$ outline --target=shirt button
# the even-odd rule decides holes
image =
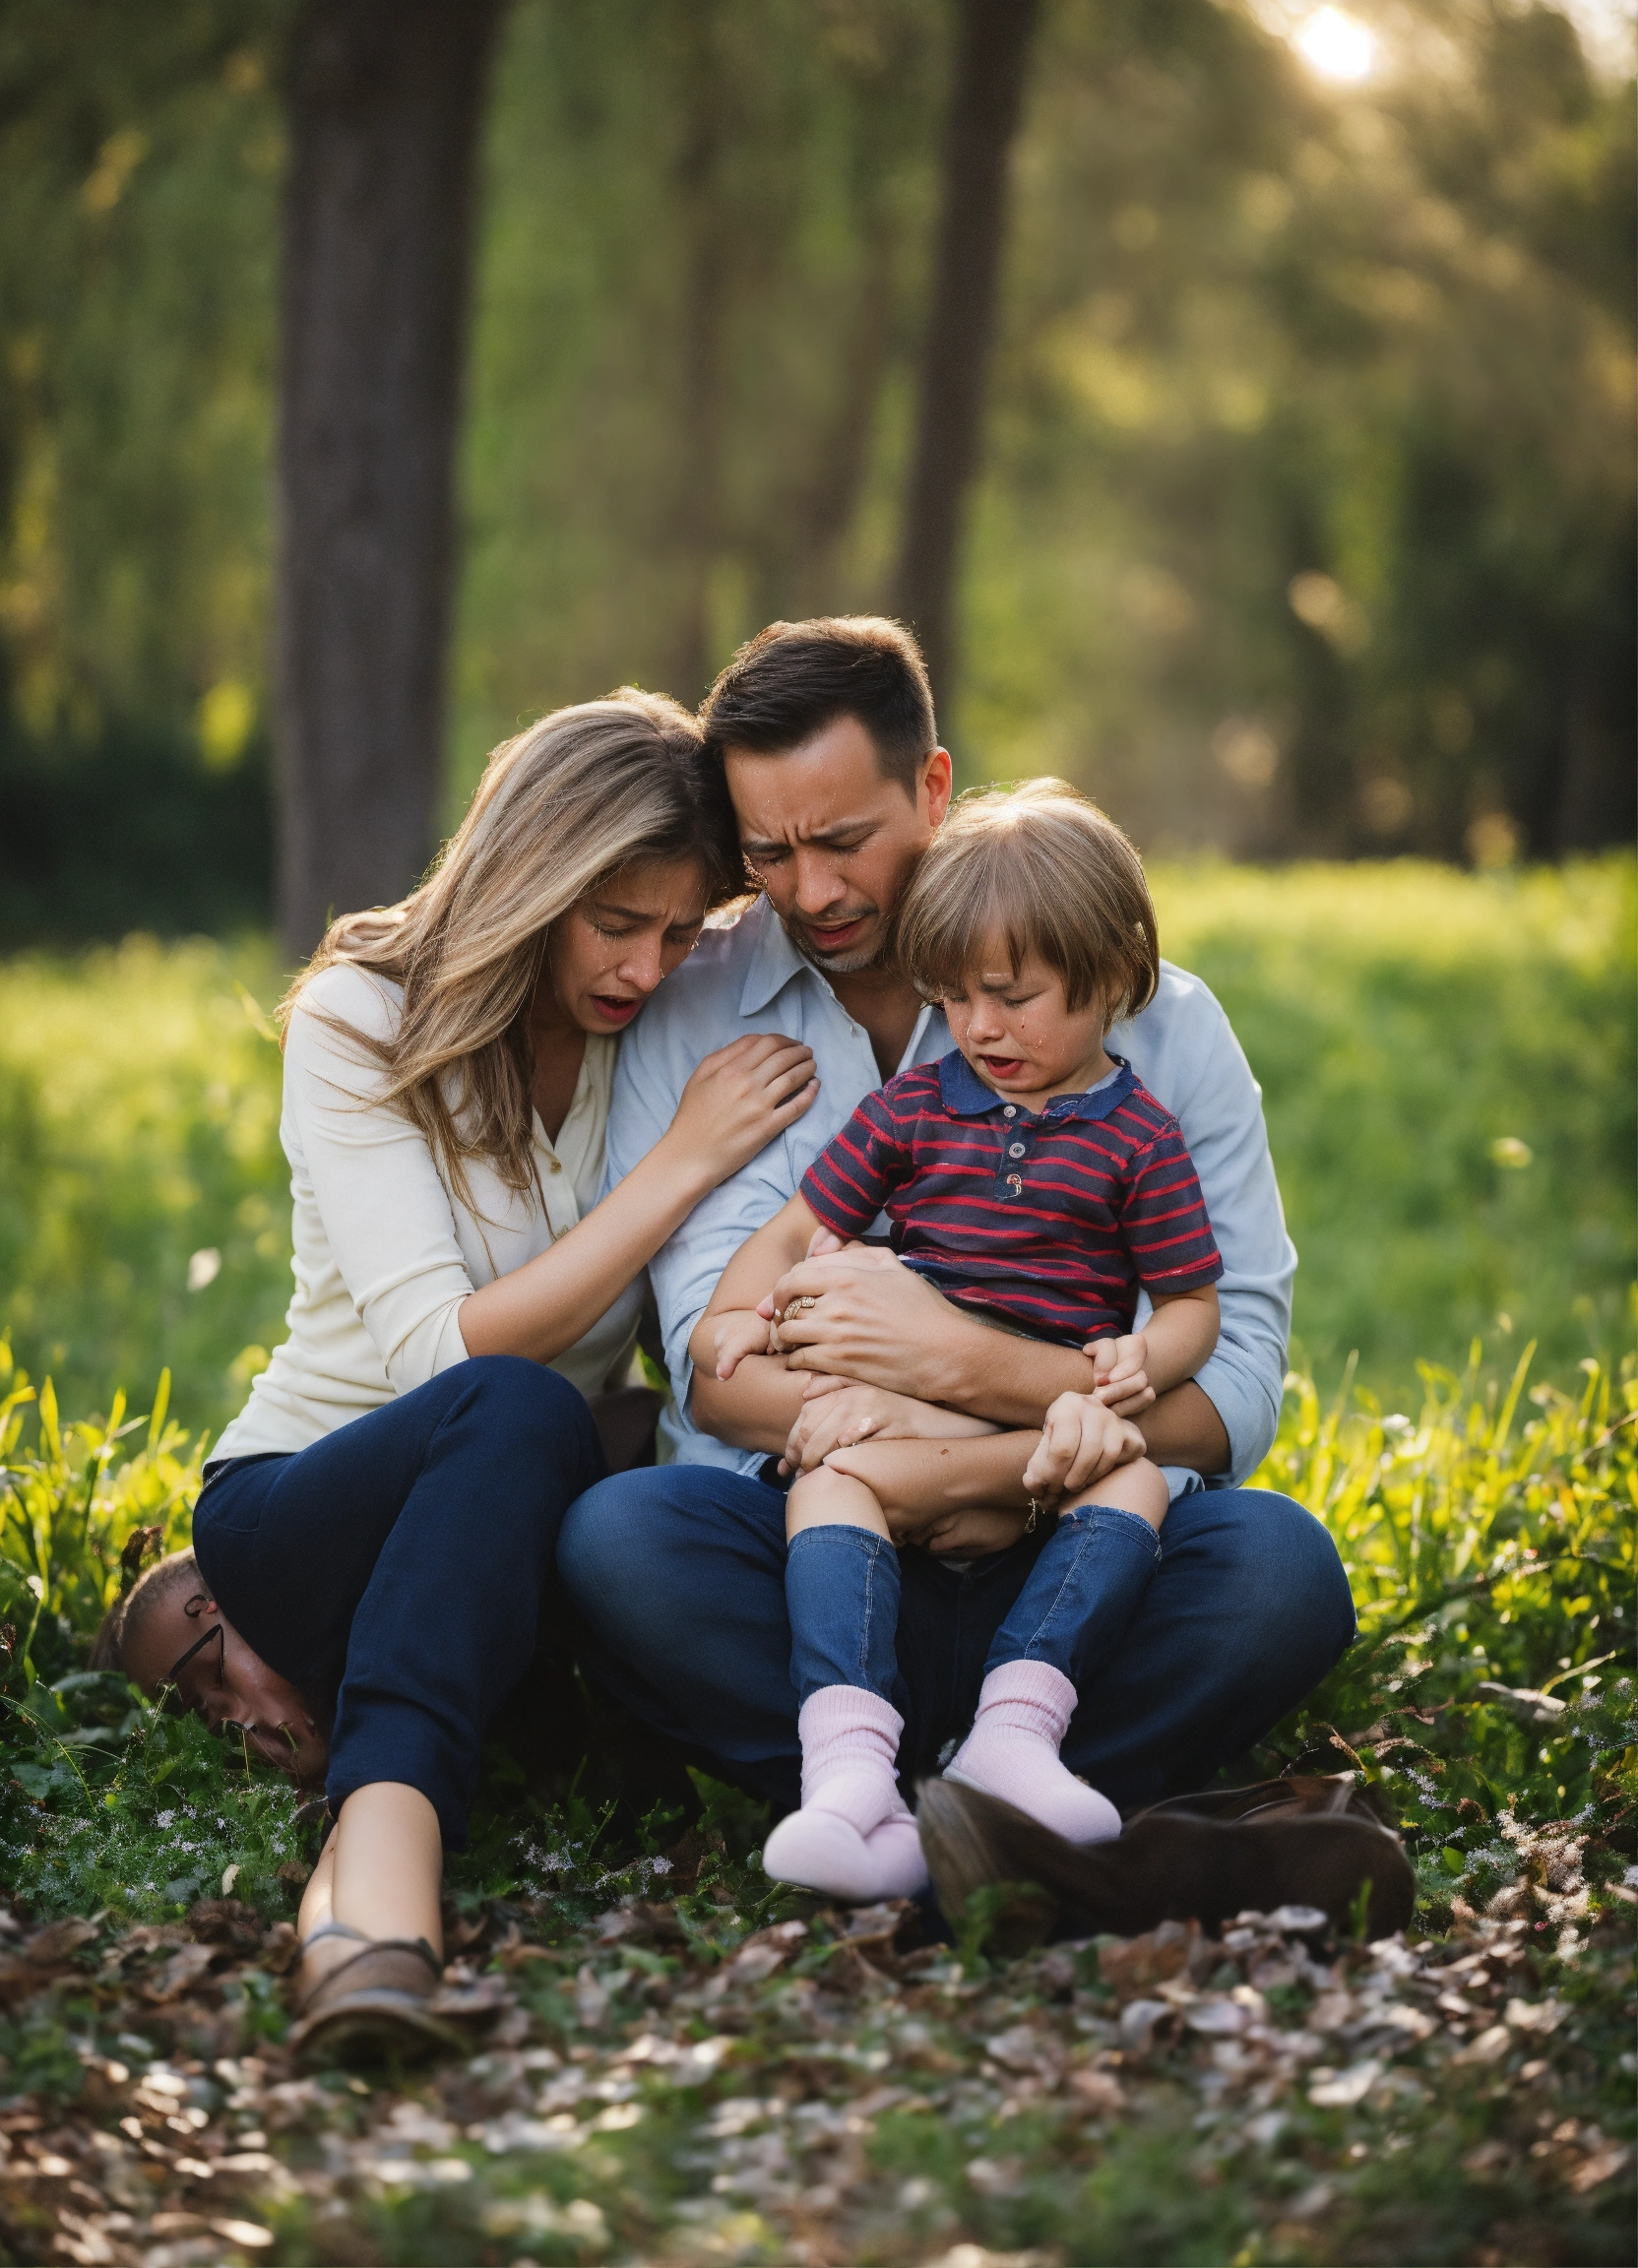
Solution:
[[[1016,1106],[1009,1104],[1004,1106],[1003,1112],[1003,1116],[1008,1119],[1012,1119],[1016,1114]]]
[[[1016,1159],[1024,1157],[1026,1153],[1026,1145],[1022,1143],[1014,1143],[1009,1148],[1009,1156]]]

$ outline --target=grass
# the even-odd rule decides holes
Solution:
[[[1553,1375],[1620,1344],[1624,1302],[1634,1271],[1634,868],[1629,858],[1525,872],[1468,876],[1423,863],[1161,871],[1156,880],[1165,949],[1218,991],[1261,1084],[1285,1205],[1299,1255],[1292,1357],[1333,1387],[1355,1351],[1360,1380],[1394,1399],[1414,1394],[1419,1354],[1466,1347],[1475,1336],[1520,1348],[1533,1339]]]
[[[1512,1371],[1428,1369],[1414,1421],[1293,1377],[1265,1478],[1307,1502],[1338,1538],[1361,1610],[1359,1645],[1245,1769],[1352,1770],[1376,1786],[1416,1861],[1421,1894],[1409,1947],[1312,1946],[1250,1926],[1214,1947],[1180,1930],[1000,1961],[971,1916],[959,1950],[908,1951],[900,1914],[836,1916],[760,1875],[758,1808],[717,1788],[689,1835],[534,1798],[496,1754],[470,1857],[451,1870],[450,1941],[467,1955],[453,1999],[482,2051],[424,2080],[287,2077],[278,1983],[304,1865],[292,1796],[263,1768],[83,1668],[89,1631],[119,1587],[132,1535],[183,1538],[201,1446],[158,1409],[64,1423],[51,1391],[11,1369],[0,1395],[0,1619],[6,1623],[0,1869],[22,1913],[51,1924],[0,1970],[0,2128],[14,2115],[24,2157],[0,2172],[0,2257],[36,2258],[54,2181],[73,2259],[137,2260],[158,2239],[278,2261],[841,2260],[1021,2262],[1620,2261],[1630,2246],[1631,1889],[1638,1809],[1638,1724],[1630,1675],[1638,1425],[1638,1357],[1613,1372],[1590,1360],[1565,1387]]]
[[[36,1374],[49,1370],[74,1406],[105,1409],[120,1380],[153,1380],[167,1366],[185,1383],[179,1400],[188,1421],[220,1428],[280,1335],[289,1292],[288,1170],[279,1145],[279,1058],[263,1009],[277,996],[275,966],[266,951],[196,940],[171,948],[139,937],[69,963],[32,957],[0,965],[0,1321]]]
[[[808,2261],[1063,2268],[1074,2262],[1601,2262],[1631,2258],[1631,1925],[1638,1856],[1638,1728],[1631,1677],[1638,1361],[1620,1354],[1632,1268],[1631,861],[1483,879],[1423,867],[1166,870],[1156,877],[1167,949],[1220,991],[1263,1084],[1276,1158],[1299,1249],[1298,1363],[1265,1474],[1329,1524],[1360,1604],[1359,1644],[1235,1777],[1298,1767],[1363,1777],[1403,1831],[1420,1888],[1410,1943],[1373,1952],[1247,1927],[1215,1947],[1177,1932],[1000,1961],[978,1913],[962,1918],[959,1948],[912,1948],[902,1915],[848,1920],[762,1877],[758,1807],[707,1782],[694,1825],[535,1791],[505,1750],[492,1751],[472,1852],[450,1870],[455,2013],[480,2051],[426,2078],[290,2074],[280,1982],[312,1842],[283,1782],[86,1665],[90,1631],[126,1577],[133,1541],[182,1542],[205,1448],[276,1339],[289,1279],[276,1052],[265,1032],[279,977],[264,948],[194,943],[0,965],[0,1872],[18,1919],[0,1925],[0,2258],[109,2262]],[[159,1379],[135,1416],[115,1383]]]
[[[1267,871],[1220,866],[1156,869],[1166,950],[1208,979],[1223,998],[1260,1080],[1289,1218],[1299,1248],[1295,1357],[1332,1391],[1355,1352],[1358,1378],[1398,1408],[1419,1391],[1415,1357],[1423,1350],[1537,1342],[1553,1375],[1619,1345],[1625,1289],[1634,1274],[1633,864],[1617,858],[1522,875],[1475,876],[1412,862]],[[9,1322],[18,1356],[79,1409],[106,1408],[114,1386],[173,1372],[182,1420],[220,1429],[279,1334],[289,1289],[287,1170],[278,1144],[279,1064],[264,1016],[281,978],[265,944],[158,946],[137,938],[70,962],[31,956],[0,964],[0,1323]]]

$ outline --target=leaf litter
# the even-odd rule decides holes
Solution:
[[[904,1902],[847,1913],[821,1906],[749,1929],[720,1879],[709,1912],[631,1896],[555,1945],[532,1939],[528,1910],[499,1904],[462,1922],[439,2009],[468,2035],[470,2054],[418,2071],[295,2070],[280,2043],[295,1934],[230,1898],[198,1901],[180,1924],[110,1928],[105,1920],[6,1927],[0,1965],[7,2054],[23,2086],[0,2102],[0,2240],[11,2257],[97,2268],[188,2268],[206,2262],[787,2261],[1028,2268],[1139,2260],[1582,2262],[1629,2259],[1632,2211],[1632,1889],[1590,1890],[1575,1868],[1576,1835],[1513,1828],[1517,1876],[1444,1939],[1339,1942],[1310,1909],[1243,1916],[1217,1940],[1174,1922],[1136,1938],[1054,1944],[1007,1963],[921,1941],[921,1911]]]

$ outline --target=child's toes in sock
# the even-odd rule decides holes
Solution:
[[[880,1823],[867,1835],[861,1835],[848,1820],[815,1804],[787,1815],[771,1832],[762,1858],[768,1876],[856,1904],[915,1895],[926,1886],[928,1877],[914,1821],[901,1805],[899,1814]]]
[[[927,1878],[914,1824],[898,1792],[895,1762],[903,1722],[885,1699],[867,1688],[833,1685],[813,1692],[802,1706],[797,1722],[802,1750],[802,1808],[778,1823],[764,1848],[763,1864],[769,1876],[857,1902],[916,1894]]]
[[[1108,1799],[1077,1777],[1062,1763],[1058,1751],[1077,1699],[1074,1684],[1059,1671],[1042,1662],[1020,1660],[1002,1665],[985,1676],[973,1729],[947,1770],[947,1776],[1002,1798],[1075,1844],[1113,1840],[1120,1832],[1120,1816]]]

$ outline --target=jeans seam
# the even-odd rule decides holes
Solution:
[[[870,1630],[873,1611],[873,1590],[876,1553],[873,1547],[865,1547],[866,1560],[864,1609],[860,1622],[860,1647],[857,1665],[860,1683],[864,1682],[869,1657]]]
[[[1065,1593],[1077,1570],[1080,1559],[1092,1539],[1093,1530],[1090,1522],[1087,1531],[1079,1537],[1076,1550],[1064,1571],[1058,1590],[1042,1615],[1036,1631],[1026,1645],[1023,1658],[1030,1659],[1039,1645],[1042,1643]]]
[[[1034,1659],[1038,1648],[1045,1645],[1053,1618],[1078,1568],[1080,1559],[1098,1532],[1098,1513],[1106,1510],[1120,1510],[1124,1519],[1148,1527],[1139,1515],[1126,1513],[1119,1507],[1090,1507],[1088,1516],[1076,1515],[1065,1516],[1074,1518],[1080,1534],[1076,1551],[1065,1569],[1057,1592],[1043,1613],[1036,1631],[1027,1643],[1021,1659]],[[1158,1534],[1155,1538],[1155,1561],[1160,1559]]]

